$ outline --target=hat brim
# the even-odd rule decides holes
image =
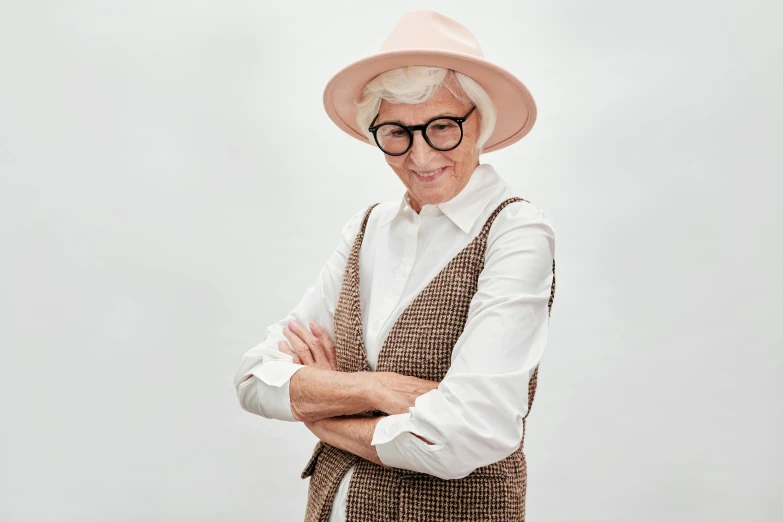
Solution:
[[[380,74],[391,69],[412,65],[437,66],[455,70],[473,78],[488,94],[496,107],[497,117],[494,131],[483,147],[483,152],[489,152],[509,146],[524,137],[534,125],[537,113],[535,102],[525,85],[510,72],[481,58],[462,53],[432,50],[408,50],[381,52],[348,65],[333,76],[325,87],[323,98],[324,107],[331,120],[346,133],[363,142],[374,145],[356,123],[357,110],[356,101],[360,98],[367,83]]]

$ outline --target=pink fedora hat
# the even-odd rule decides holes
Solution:
[[[337,126],[350,135],[366,143],[372,144],[356,122],[357,110],[356,102],[361,96],[366,84],[381,73],[399,67],[411,65],[439,66],[461,72],[479,83],[492,99],[497,111],[497,119],[494,131],[484,146],[483,152],[497,150],[517,142],[530,131],[536,120],[536,105],[529,91],[523,83],[508,71],[484,59],[479,43],[471,32],[461,24],[433,10],[416,10],[405,14],[380,48],[379,52],[352,63],[335,74],[326,85],[323,100],[327,114]]]

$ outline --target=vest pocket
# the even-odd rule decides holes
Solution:
[[[447,480],[425,474],[401,475],[401,483],[399,521],[404,522],[423,522],[496,521],[515,520],[508,511],[507,498],[509,484],[504,473],[500,471],[490,474],[471,474],[461,479]]]

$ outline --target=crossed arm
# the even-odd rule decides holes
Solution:
[[[505,458],[520,446],[529,405],[529,383],[547,345],[548,313],[554,289],[554,235],[544,213],[528,205],[509,206],[496,220],[488,240],[486,259],[463,331],[453,347],[451,366],[441,382],[436,383],[389,372],[338,372],[333,342],[321,327],[293,324],[281,333],[282,326],[293,318],[313,318],[323,322],[332,320],[332,298],[324,298],[326,290],[333,297],[338,290],[352,239],[362,220],[358,212],[347,228],[340,248],[292,314],[268,328],[269,338],[286,339],[276,348],[267,344],[246,355],[234,381],[238,392],[254,414],[304,422],[319,439],[379,464],[378,449],[388,466],[424,472],[445,479],[462,478],[477,468]],[[285,352],[295,364],[269,364]],[[365,417],[357,414],[373,410],[384,411],[389,417]],[[259,384],[243,386],[240,380],[256,374]]]
[[[291,376],[290,389],[291,409],[295,419],[301,421],[322,441],[385,467],[371,443],[376,424],[383,417],[366,417],[357,415],[366,411],[377,410],[390,414],[405,413],[418,396],[438,387],[438,383],[391,372],[338,372],[334,344],[327,331],[316,323],[311,323],[311,330],[293,320],[283,332],[290,344],[280,341],[279,350],[292,356],[294,362],[306,365]],[[433,443],[416,435],[428,444]]]

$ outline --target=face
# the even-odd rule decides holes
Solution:
[[[459,146],[453,150],[442,152],[431,147],[423,137],[421,131],[413,131],[413,144],[408,152],[401,156],[392,156],[382,153],[390,166],[406,187],[413,208],[418,214],[423,204],[438,204],[449,200],[458,194],[465,186],[479,162],[475,145],[479,134],[480,122],[479,114],[477,110],[463,123],[463,138]],[[438,116],[464,117],[474,105],[468,103],[463,103],[456,99],[447,88],[442,86],[427,102],[416,104],[393,104],[382,100],[376,124],[387,122],[398,122],[408,126],[423,124]],[[429,174],[436,171],[435,176],[425,177],[420,174]]]

